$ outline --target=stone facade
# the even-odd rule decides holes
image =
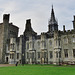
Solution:
[[[0,23],[0,63],[4,63],[15,64],[17,62],[24,64],[57,64],[64,63],[71,64],[75,64],[75,17],[74,15],[73,28],[72,30],[65,30],[65,24],[63,27],[63,31],[59,30],[58,27],[58,23],[56,19],[55,18],[54,9],[53,11],[53,7],[52,5],[51,17],[48,23],[48,30],[47,32],[43,32],[39,35],[37,35],[37,34],[33,29],[31,25],[31,19],[26,20],[26,24],[24,33],[23,34],[22,36],[21,34],[19,38],[18,36],[18,32],[19,28],[16,26],[12,24],[14,23],[9,23],[9,16],[11,15],[7,14],[4,14],[3,17],[3,23]]]
[[[20,29],[11,23],[9,23],[9,18],[10,14],[4,14],[3,17],[3,23],[0,23],[0,63],[4,63],[8,62],[9,56],[11,52],[10,46],[11,46],[10,42],[12,38],[13,38],[17,39],[18,37],[18,29]]]
[[[64,25],[63,27],[63,31],[59,30],[58,29],[58,23],[56,19],[55,18],[53,7],[52,5],[51,17],[49,21],[48,28],[48,32],[44,32],[40,34],[42,35],[36,35],[38,34],[33,35],[32,33],[35,33],[33,30],[33,32],[30,30],[28,30],[32,32],[31,33],[27,33],[25,36],[26,40],[26,44],[25,47],[26,45],[25,52],[25,63],[32,64],[32,63],[43,64],[55,64],[64,63],[71,64],[75,64],[75,46],[74,48],[75,42],[75,17],[74,15],[73,28],[72,30],[67,30],[66,32],[65,27]],[[27,27],[27,23],[26,21],[26,25]],[[27,34],[29,35],[27,38]]]

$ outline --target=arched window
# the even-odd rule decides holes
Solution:
[[[40,42],[38,40],[37,45],[38,43],[38,47],[40,47]]]
[[[51,40],[49,41],[50,45],[52,45],[52,41]]]

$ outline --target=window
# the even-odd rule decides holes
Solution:
[[[68,49],[65,49],[64,52],[65,58],[68,58]]]
[[[59,41],[59,47],[60,45],[60,39]]]
[[[33,43],[33,49],[34,47],[34,41]]]
[[[10,60],[11,58],[11,53],[10,55]]]
[[[29,52],[29,57],[32,58],[32,54],[30,53]]]
[[[46,58],[46,54],[48,53],[44,52],[44,58]]]
[[[10,49],[10,44],[6,44],[6,50],[9,51]]]
[[[61,51],[59,51],[59,58],[61,58]]]
[[[73,49],[73,56],[75,59],[75,49]]]
[[[73,43],[75,43],[75,37],[72,38]]]
[[[41,44],[42,42],[42,46],[43,48],[43,44],[44,44],[42,40]]]
[[[27,43],[27,49],[29,49],[29,43]]]
[[[42,43],[42,47],[46,47],[46,42],[44,41],[40,42]]]
[[[44,40],[44,47],[46,47],[46,42]]]
[[[10,44],[10,49],[14,50],[14,43],[12,44]]]
[[[41,55],[42,58],[44,58],[44,52],[42,52]]]
[[[41,58],[46,58],[47,57],[47,53],[46,52],[42,52],[41,56],[43,57]]]
[[[35,40],[35,37],[32,37],[33,40]]]
[[[8,44],[8,52],[10,49],[10,44]]]
[[[56,58],[58,58],[58,52],[56,50]]]
[[[65,36],[64,41],[64,43],[68,43],[68,40]]]
[[[29,53],[27,51],[27,60],[29,57]]]
[[[52,45],[52,41],[50,40],[49,44],[50,42],[50,47]]]
[[[56,47],[57,45],[57,39],[56,41]]]
[[[28,53],[28,57],[32,58],[36,58],[34,56],[34,52],[30,53]]]
[[[32,45],[32,42],[30,42],[30,49]]]
[[[10,54],[10,59],[14,59],[14,54]]]
[[[32,58],[34,58],[34,52],[32,52]]]
[[[19,53],[17,53],[17,59],[19,59]]]
[[[12,59],[14,59],[14,54],[12,54]]]
[[[50,58],[53,58],[53,53],[54,52],[50,51]]]
[[[17,51],[19,51],[19,43],[17,43]]]
[[[40,57],[40,52],[38,52],[38,60]]]
[[[40,42],[38,40],[38,48],[40,48]]]

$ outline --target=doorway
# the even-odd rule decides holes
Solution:
[[[6,61],[8,64],[8,57],[6,57]]]

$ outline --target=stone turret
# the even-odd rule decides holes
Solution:
[[[3,40],[3,47],[2,58],[2,62],[5,63],[5,59],[6,49],[7,40],[9,39],[9,15],[11,14],[4,14],[3,17],[3,24],[4,28],[2,29],[4,29]]]

